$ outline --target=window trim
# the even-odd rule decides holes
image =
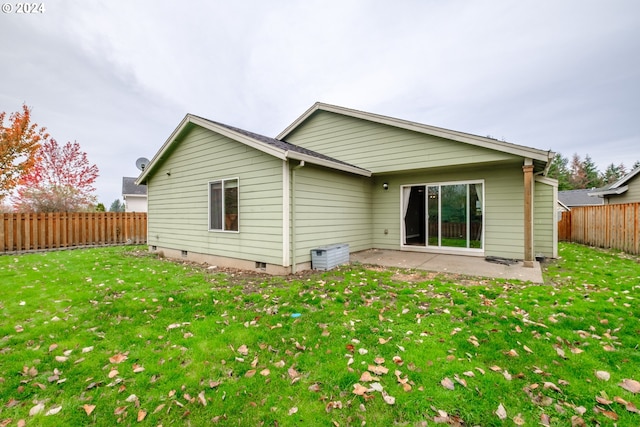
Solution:
[[[212,180],[208,181],[207,185],[208,205],[207,203],[208,213],[208,231],[212,232],[227,233],[239,233],[240,227],[240,181],[239,177],[234,177],[232,178],[228,178]],[[211,218],[212,210],[211,188],[212,184],[220,183],[221,185],[222,196],[221,200],[225,201],[225,182],[230,181],[237,181],[237,201],[238,205],[237,222],[237,230],[226,230],[224,218],[225,214],[225,206],[223,201],[222,206],[222,228],[220,229],[212,228]]]

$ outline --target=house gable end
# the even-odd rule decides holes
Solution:
[[[375,173],[385,173],[397,171],[439,167],[462,166],[482,163],[519,162],[522,157],[515,154],[445,138],[441,136],[424,133],[409,129],[322,110],[317,110],[288,133],[287,140],[293,143],[314,150],[359,166]]]
[[[276,138],[295,142],[294,132],[302,126],[312,117],[319,112],[329,112],[347,117],[385,125],[392,127],[416,132],[422,134],[459,142],[523,158],[533,159],[536,170],[546,173],[548,166],[555,155],[554,152],[537,149],[479,136],[395,118],[317,102],[276,137]]]

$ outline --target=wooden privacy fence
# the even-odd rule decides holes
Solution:
[[[0,254],[4,253],[80,247],[125,244],[146,244],[147,232],[147,214],[130,212],[103,212],[77,213],[10,213],[0,214]]]
[[[573,207],[570,212],[563,212],[562,217],[558,224],[558,237],[560,241],[567,241],[605,248],[612,248],[635,254],[640,254],[640,203],[619,204],[595,206]]]

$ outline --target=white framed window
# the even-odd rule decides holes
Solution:
[[[407,247],[442,248],[476,251],[482,251],[484,246],[484,180],[476,181],[441,182],[402,186],[401,196],[402,224],[402,246]]]
[[[214,231],[220,231],[239,232],[239,178],[231,178],[208,182],[209,202],[209,230]]]

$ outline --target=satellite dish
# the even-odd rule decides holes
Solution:
[[[136,166],[139,170],[144,171],[144,170],[149,163],[149,161],[147,158],[143,157],[136,159]]]

